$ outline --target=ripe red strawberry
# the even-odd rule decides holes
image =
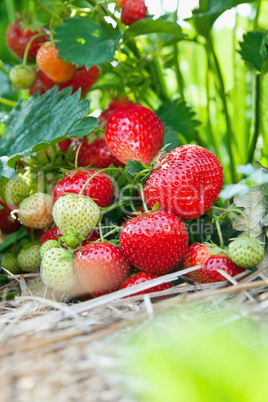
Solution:
[[[9,234],[15,232],[19,229],[21,225],[16,214],[16,217],[11,216],[12,209],[0,198],[0,205],[3,209],[0,209],[0,230],[4,235]]]
[[[149,109],[141,105],[135,105],[129,108],[115,110],[108,120],[105,135],[107,144],[113,154],[123,163],[127,163],[127,159],[132,160],[136,160],[147,164],[150,163],[160,150],[162,146],[164,137],[164,126],[160,118],[153,112]]]
[[[123,281],[126,279],[130,272],[131,267],[125,260],[120,248],[110,243],[91,243],[84,247],[75,254],[74,267],[80,281],[85,288],[89,291],[92,296],[97,297],[109,293],[118,289]]]
[[[37,78],[35,83],[34,84],[28,91],[29,94],[32,95],[36,93],[39,88],[40,91],[40,95],[44,94],[46,92],[50,89],[57,84],[56,82],[47,77],[45,73],[40,70],[38,70],[37,74]]]
[[[145,4],[144,0],[120,0],[120,5],[122,9],[121,20],[124,24],[129,25],[130,25],[139,20],[146,18],[147,14],[147,8]]]
[[[180,218],[188,220],[195,219],[207,212],[217,200],[223,184],[223,169],[217,157],[208,150],[196,145],[185,145],[175,149],[162,159],[159,166],[151,174],[144,189],[145,199],[151,209],[158,202],[161,210],[168,211],[173,213]]]
[[[95,65],[91,67],[91,68],[87,70],[85,66],[77,68],[72,78],[66,82],[60,84],[60,90],[67,87],[72,86],[73,88],[72,93],[76,92],[80,87],[81,89],[81,96],[83,97],[89,92],[91,88],[99,78],[100,74],[100,69]]]
[[[136,104],[133,103],[133,102],[126,97],[116,97],[112,98],[108,105],[106,109],[102,111],[102,112],[98,118],[99,120],[99,125],[102,125],[102,127],[105,127],[108,119],[115,110],[121,109],[128,108]]]
[[[21,59],[23,59],[24,53],[27,45],[31,38],[35,35],[39,33],[47,33],[45,29],[41,27],[40,31],[35,30],[33,31],[29,28],[23,28],[24,23],[21,19],[17,19],[9,24],[5,35],[6,43],[9,48],[15,55]],[[41,45],[49,40],[49,36],[45,35],[37,38],[33,41],[30,47],[28,54],[31,58],[35,59],[38,50]]]
[[[127,288],[136,285],[149,281],[158,277],[157,275],[151,274],[144,272],[140,272],[135,275],[134,276],[127,279],[123,282],[120,288],[121,289]],[[132,295],[133,296],[154,292],[160,291],[168,289],[172,287],[172,283],[168,282],[157,286],[154,286],[149,289],[141,291]]]
[[[182,268],[185,269],[196,266],[197,265],[201,265],[201,268],[195,271],[189,273],[185,275],[191,279],[200,283],[208,283],[224,281],[227,279],[217,271],[219,269],[224,271],[228,274],[233,277],[240,273],[244,272],[244,269],[236,265],[227,255],[222,253],[211,255],[213,248],[198,243],[192,245],[188,248],[186,253],[182,261]]]
[[[41,71],[42,71],[51,79],[58,83],[62,83],[70,80],[74,76],[76,69],[75,65],[71,63],[66,63],[63,58],[58,58],[58,49],[56,49],[54,43],[50,43],[49,45],[43,44],[39,49],[37,53],[36,58],[37,65]]]
[[[64,235],[60,232],[60,231],[56,225],[55,225],[52,227],[48,228],[44,234],[42,236],[40,240],[40,247],[46,242],[49,240],[57,240]]]
[[[151,212],[135,218],[127,222],[123,228],[120,235],[120,246],[127,261],[142,271],[157,274],[164,274],[170,271],[179,264],[186,251],[188,244],[188,236],[185,224],[173,214],[165,212]]]
[[[90,142],[90,136],[83,141],[83,142],[79,151],[78,160],[78,165],[86,167],[87,166],[91,166],[99,168],[108,168],[112,163],[115,167],[124,166],[111,152],[106,143],[105,139],[100,138],[96,139],[92,142]]]
[[[83,193],[83,195],[87,196],[93,199],[98,206],[102,207],[106,207],[110,205],[112,201],[113,195],[113,184],[109,176],[105,173],[101,172],[92,179],[87,185]],[[59,181],[54,188],[53,193],[53,202],[55,203],[57,199],[68,193],[78,194],[86,182],[91,176],[97,172],[97,170],[88,170],[84,169],[79,171],[74,170],[69,172],[66,176]]]

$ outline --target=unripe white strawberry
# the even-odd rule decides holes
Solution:
[[[36,71],[32,68],[28,66],[22,65],[16,65],[11,69],[10,74],[10,79],[15,88],[27,89],[31,87],[35,82],[37,78],[37,76]]]
[[[28,272],[37,271],[40,267],[41,260],[40,253],[40,249],[39,245],[35,244],[26,247],[22,249],[18,255],[18,263],[21,269]]]
[[[28,196],[30,189],[29,185],[22,179],[20,177],[18,180],[12,179],[7,180],[4,185],[2,190],[3,194],[3,199],[7,204],[12,205],[16,205],[20,204],[25,196]]]
[[[10,253],[11,254],[7,254],[2,257],[1,262],[2,267],[6,269],[13,274],[18,274],[20,271],[18,261],[15,255]]]
[[[251,239],[244,237],[239,237],[231,242],[228,247],[228,254],[232,261],[239,266],[245,268],[249,268],[253,267],[257,265],[261,262],[264,257],[264,252],[265,254],[264,248],[261,243],[258,239]]]
[[[55,203],[53,209],[53,217],[56,224],[61,232],[65,235],[69,233],[79,233],[81,236],[85,237],[90,233],[92,229],[97,223],[100,217],[100,209],[94,201],[90,198],[86,196],[75,194],[69,193],[59,198]]]
[[[52,248],[57,248],[58,246],[58,241],[56,240],[47,240],[40,248],[40,254],[41,258],[43,258],[46,252]]]
[[[74,285],[76,278],[74,270],[74,258],[70,252],[62,248],[58,247],[59,248],[52,248],[46,252],[42,260],[41,267],[41,276],[44,282],[47,286],[51,287],[56,290],[65,291],[69,289]]]
[[[40,229],[44,228],[48,226],[53,222],[52,211],[53,205],[53,201],[52,196],[47,194],[41,193],[35,193],[30,196],[24,200],[20,203],[18,213],[19,219],[22,224],[27,227]]]

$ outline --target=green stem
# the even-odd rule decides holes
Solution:
[[[12,107],[16,107],[17,105],[17,103],[13,101],[3,98],[0,98],[0,104],[4,104],[4,105]]]
[[[47,34],[43,33],[39,33],[35,35],[31,37],[31,38],[27,44],[26,48],[25,49],[23,59],[23,63],[22,63],[25,67],[27,64],[28,55],[30,47],[35,39],[39,37],[45,36]]]
[[[141,183],[139,183],[138,186],[140,190],[141,197],[143,206],[145,212],[148,212],[148,208],[145,200],[144,191],[143,187]]]
[[[100,238],[101,242],[104,242],[103,232],[102,231],[101,221],[100,219],[98,229],[100,234]]]
[[[157,80],[157,82],[153,82],[155,88],[156,87],[157,89],[158,86],[159,97],[165,102],[169,102],[169,97],[167,88],[163,73],[162,67],[159,60],[159,56],[153,56],[152,60],[152,64]],[[157,83],[157,87],[156,85]]]
[[[220,248],[224,249],[224,243],[221,229],[220,224],[218,217],[214,215],[214,219],[216,226],[216,227],[218,234],[220,242]]]
[[[261,120],[260,118],[261,88],[261,75],[257,73],[256,78],[256,84],[255,105],[255,118],[254,129],[254,133],[248,152],[248,162],[254,162],[254,160],[253,160],[257,142],[259,134],[260,128],[260,124]]]
[[[254,21],[254,27],[253,29],[254,31],[257,30],[258,26],[258,21],[260,13],[261,5],[261,0],[257,0],[256,13]]]
[[[234,156],[232,148],[232,139],[235,140],[234,134],[231,126],[231,122],[228,109],[225,87],[222,73],[218,58],[215,51],[211,35],[211,32],[207,37],[207,49],[211,54],[214,62],[215,68],[215,72],[216,72],[219,85],[219,93],[223,104],[223,108],[226,122],[227,133],[226,131],[227,141],[227,147],[229,154],[231,171],[232,181],[235,182],[237,178],[235,165]]]
[[[118,168],[104,168],[106,169],[101,169],[96,172],[91,176],[89,178],[85,183],[79,193],[79,195],[82,195],[86,187],[91,180],[100,173],[102,172],[113,171],[120,171],[120,169]]]
[[[129,200],[122,200],[108,207],[101,208],[101,211],[104,213],[106,213],[118,208],[119,207],[126,205],[130,204],[129,203]]]
[[[183,77],[180,70],[179,65],[178,59],[179,57],[178,46],[176,43],[174,46],[174,64],[176,76],[177,83],[178,89],[179,92],[182,100],[185,101],[184,92],[184,86],[185,88]]]
[[[83,139],[80,143],[76,152],[75,159],[75,169],[79,168],[78,167],[78,158],[79,154],[83,141]]]

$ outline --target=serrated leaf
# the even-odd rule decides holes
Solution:
[[[181,145],[179,140],[178,137],[178,133],[172,129],[168,127],[165,127],[165,134],[163,144],[164,147],[166,152],[169,152],[177,147]],[[165,145],[170,144],[167,146]]]
[[[137,36],[155,33],[162,33],[172,35],[173,39],[179,40],[185,39],[185,35],[184,35],[180,26],[176,23],[169,21],[165,21],[160,18],[155,20],[151,19],[147,19],[138,21],[132,24],[124,33],[123,38],[125,42]]]
[[[11,173],[10,168],[14,168],[16,162],[21,156],[30,155],[33,150],[39,148],[58,142],[58,140],[72,136],[81,136],[86,135],[96,127],[98,120],[94,118],[84,118],[88,112],[90,102],[87,100],[80,102],[80,95],[79,90],[71,96],[71,88],[67,88],[59,92],[56,86],[41,97],[30,97],[24,106],[20,102],[17,108],[13,109],[7,122],[7,133],[0,145],[0,154],[4,156],[0,160],[3,173],[6,177],[10,177]]]
[[[267,34],[263,37],[262,42],[260,48],[260,54],[263,59],[267,58],[268,56],[268,34]]]
[[[85,65],[88,69],[94,65],[100,66],[103,63],[107,61],[111,62],[114,58],[115,51],[118,49],[119,41],[122,37],[122,32],[119,30],[109,25],[102,22],[98,23],[92,20],[84,18],[66,18],[63,24],[55,29],[56,48],[59,49],[59,56],[64,58],[65,61],[75,63],[78,68]]]
[[[140,162],[139,161],[135,161],[127,160],[127,163],[126,170],[131,177],[135,177],[137,173],[138,173],[145,170],[145,166]]]
[[[258,170],[262,170],[263,172],[268,173],[268,168],[263,166],[260,162],[256,161],[255,160],[255,165]]]
[[[165,126],[181,134],[189,141],[194,140],[196,136],[197,132],[196,127],[201,123],[195,119],[195,112],[193,112],[191,108],[187,106],[185,102],[180,100],[176,100],[170,104],[162,106],[156,113],[160,118],[163,122]]]
[[[262,242],[264,234],[264,230],[262,226],[262,222],[267,210],[267,204],[264,197],[261,186],[253,186],[248,193],[242,196],[234,196],[234,202],[235,206],[239,208],[243,208],[243,211],[247,219],[241,214],[238,216],[233,225],[234,229],[241,231],[245,236],[247,233],[247,225],[249,224],[250,231],[250,235],[253,237],[259,238]]]
[[[243,42],[240,42],[240,43],[241,50],[239,50],[240,56],[241,54],[243,60],[250,63],[259,71],[261,71],[262,61],[263,63],[264,57],[263,58],[260,51],[263,39],[265,35],[263,32],[256,31],[252,31],[243,35]]]

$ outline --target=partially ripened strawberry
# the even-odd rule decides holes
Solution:
[[[76,92],[79,89],[81,89],[81,96],[83,97],[87,94],[98,79],[100,75],[100,69],[95,65],[88,69],[85,66],[77,68],[72,78],[66,82],[60,84],[59,88],[62,89],[71,86],[73,87],[72,93]]]
[[[140,272],[125,280],[120,287],[120,289],[128,288],[129,287],[150,281],[150,280],[158,278],[158,276],[153,274],[150,274],[146,272]],[[168,289],[172,287],[172,282],[168,282],[163,284],[155,286],[154,286],[146,290],[141,291],[132,295],[133,296],[150,293],[152,292],[156,292]]]
[[[187,229],[184,223],[173,214],[165,212],[151,212],[133,219],[127,222],[121,231],[120,236],[120,246],[127,261],[142,271],[157,274],[164,274],[170,271],[174,268],[178,266],[185,252],[188,245],[188,238]]]
[[[141,105],[135,105],[129,108],[121,109],[116,110],[110,117],[107,123],[105,135],[106,141],[112,153],[123,163],[127,164],[127,159],[132,160],[136,160],[147,164],[150,163],[160,150],[162,146],[164,137],[164,126],[160,118],[151,110]]]
[[[40,246],[41,246],[46,242],[50,240],[57,240],[64,235],[62,234],[56,224],[52,227],[48,228],[44,234],[42,236],[40,240]]]
[[[40,250],[39,245],[35,244],[29,244],[19,252],[18,257],[18,263],[21,269],[24,271],[30,272],[39,270],[41,261]]]
[[[120,5],[122,10],[121,19],[122,22],[127,25],[130,25],[139,20],[146,18],[147,14],[147,8],[144,0],[120,0]]]
[[[58,49],[56,49],[54,43],[50,43],[49,45],[43,44],[39,49],[37,53],[36,58],[37,65],[41,71],[42,71],[51,79],[58,83],[62,83],[68,81],[74,76],[76,69],[75,65],[71,63],[66,63],[63,58],[58,58]]]
[[[130,272],[131,267],[126,261],[120,248],[110,243],[93,243],[87,245],[76,253],[74,263],[74,267],[80,281],[85,288],[89,291],[92,296],[97,297],[111,292],[117,290],[125,279],[126,279]]]
[[[10,74],[9,74],[11,82],[15,88],[16,89],[27,89],[33,86],[36,81],[37,77],[36,71],[32,68],[24,65],[16,65],[10,70]]]
[[[0,231],[4,234],[6,235],[17,231],[21,226],[21,224],[18,219],[17,214],[15,215],[11,214],[12,210],[0,197],[0,205],[3,209],[0,209]]]
[[[38,30],[34,29],[34,30],[28,27],[24,27],[24,23],[20,18],[10,23],[6,31],[5,37],[7,45],[14,54],[21,59],[23,59],[24,53],[27,45],[31,38],[39,33],[43,33],[45,35],[34,39],[30,46],[28,54],[31,58],[35,59],[38,50],[41,45],[45,42],[49,40],[47,33],[43,27]]]
[[[105,139],[101,138],[97,138],[92,142],[90,142],[90,137],[87,137],[83,142],[79,151],[78,160],[78,165],[86,167],[91,166],[99,168],[108,168],[112,163],[115,167],[124,166],[111,152],[106,143]]]
[[[151,209],[156,203],[160,203],[160,209],[166,211],[172,212],[180,218],[187,220],[195,219],[207,212],[217,200],[223,184],[223,169],[217,157],[208,150],[197,145],[187,145],[176,148],[160,161],[160,165],[151,174],[147,181],[144,189],[145,199]]]
[[[98,206],[102,207],[106,207],[110,205],[112,201],[113,195],[113,184],[109,176],[106,173],[102,172],[93,177],[89,182],[84,190],[83,195],[91,198],[95,201]],[[79,194],[84,185],[89,178],[98,171],[93,170],[82,169],[78,171],[74,170],[69,172],[64,178],[60,180],[54,188],[53,193],[53,200],[54,202],[65,194],[68,193]]]
[[[213,254],[213,247],[209,247],[199,243],[191,245],[188,249],[182,261],[182,268],[185,269],[199,265],[201,265],[201,268],[187,274],[185,276],[197,282],[202,283],[208,283],[224,281],[227,279],[217,270],[221,270],[225,272],[229,275],[233,277],[245,271],[244,269],[236,265],[227,255],[223,253]]]
[[[19,206],[18,214],[20,221],[23,225],[31,228],[35,228],[40,229],[48,227],[53,221],[52,213],[53,201],[52,196],[50,195],[38,192],[33,194],[27,198],[22,201]]]
[[[134,103],[126,97],[124,96],[120,96],[118,97],[113,97],[109,103],[105,110],[103,110],[98,118],[99,120],[99,124],[103,127],[105,127],[108,119],[111,115],[113,113],[117,110],[120,109],[128,108],[134,105],[136,103]]]

